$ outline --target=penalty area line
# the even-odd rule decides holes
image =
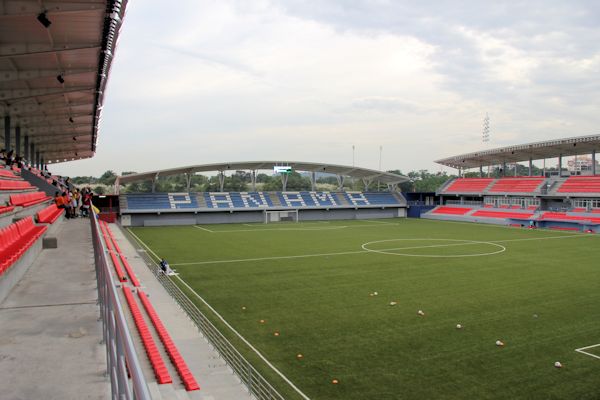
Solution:
[[[198,225],[194,225],[195,228],[211,233],[214,233],[215,231],[208,229]]]
[[[593,345],[582,347],[574,350],[577,352],[594,358],[599,359],[600,359],[600,356],[584,351],[585,350],[593,348],[598,347],[600,346],[600,344],[597,344]]]

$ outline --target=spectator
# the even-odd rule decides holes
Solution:
[[[63,196],[60,195],[58,191],[56,192],[55,193],[54,200],[56,205],[59,209],[63,209],[67,210],[67,206],[66,208],[65,203]],[[65,215],[66,218],[69,218],[68,214],[68,210]]]

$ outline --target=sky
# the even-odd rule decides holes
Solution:
[[[378,169],[390,170],[442,170],[433,160],[467,152],[513,144],[598,133],[600,122],[600,1],[425,1],[361,0],[277,1],[179,0],[175,2],[130,0],[109,79],[95,158],[51,166],[52,172],[64,175],[99,175],[108,170],[138,172],[206,163],[261,160],[306,161],[353,165]],[[489,114],[491,141],[482,143],[483,120]]]

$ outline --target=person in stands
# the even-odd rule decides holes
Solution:
[[[71,218],[72,216],[71,199],[70,195],[68,191],[64,191],[62,195],[63,201],[65,206],[67,218]]]
[[[64,210],[68,209],[66,208],[63,196],[60,195],[58,191],[56,192],[55,193],[54,199],[56,206],[60,209],[66,209]],[[69,218],[68,210],[65,215],[66,218]]]
[[[89,189],[85,188],[83,189],[81,214],[86,217],[89,216],[89,211],[91,204],[92,195]]]

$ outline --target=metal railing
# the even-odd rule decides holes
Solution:
[[[455,205],[464,205],[479,206],[483,206],[483,202],[482,201],[478,201],[464,200],[465,201],[457,200],[448,200],[447,199],[446,204]]]
[[[242,382],[247,388],[250,394],[254,395],[257,400],[285,400],[283,396],[273,387],[231,343],[219,330],[198,308],[181,289],[166,275],[162,271],[153,259],[145,251],[138,254],[145,260],[148,267],[165,289],[194,323],[198,329],[216,350]],[[138,243],[127,229],[123,229],[129,239],[133,243]]]
[[[103,342],[106,346],[107,372],[111,382],[111,400],[151,400],[151,396],[126,322],[125,315],[116,290],[117,286],[114,281],[107,259],[107,248],[103,242],[98,228],[97,215],[93,212],[90,217],[98,290],[98,299],[103,326]]]

